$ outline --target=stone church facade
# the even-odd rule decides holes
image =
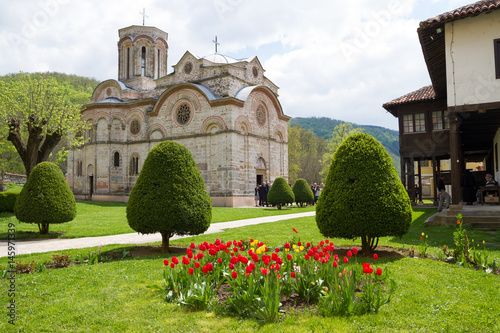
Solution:
[[[264,70],[257,57],[241,60],[236,60],[217,53],[201,58],[186,52],[174,67],[174,72],[167,75],[168,46],[166,33],[154,27],[142,26],[131,26],[119,30],[118,55],[118,80],[111,79],[100,83],[82,112],[82,120],[91,123],[91,128],[84,134],[88,140],[80,150],[71,152],[68,158],[68,169],[67,180],[77,198],[89,198],[93,200],[126,201],[150,149],[163,140],[176,141],[190,150],[202,175],[214,206],[245,206],[254,205],[254,189],[257,183],[272,182],[278,176],[288,178],[288,160],[287,123],[290,118],[284,114],[278,99],[278,87],[264,76]]]

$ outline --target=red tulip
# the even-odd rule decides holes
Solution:
[[[382,275],[382,269],[380,268],[378,268],[376,272],[376,275],[380,275],[378,276]]]
[[[293,230],[295,233],[299,233],[298,232],[294,227]]]
[[[175,264],[173,263],[171,263],[170,266],[172,269],[175,268]]]
[[[373,254],[373,259],[376,260],[378,259],[378,255],[376,254],[377,253]]]
[[[295,278],[295,272],[291,272],[291,278]]]
[[[193,243],[191,243],[190,246],[191,249],[194,249],[195,248],[195,244]]]
[[[235,267],[234,264],[230,263],[229,265],[229,269],[232,270],[234,270]]]
[[[173,256],[175,257],[172,257],[172,263],[177,264],[180,262],[178,261],[177,257]]]
[[[217,260],[217,261],[220,265],[222,262],[222,258],[219,257]]]
[[[290,244],[289,243],[285,243],[284,247],[287,249],[291,248],[290,247]]]
[[[346,257],[345,256],[343,260],[346,265],[348,262],[348,258]]]
[[[236,271],[233,271],[232,274],[232,278],[235,279],[236,279],[238,275]]]
[[[199,268],[200,267],[200,263],[199,262],[195,262],[195,268]]]
[[[164,265],[167,266],[168,266],[169,262],[169,260],[167,259],[164,260]]]
[[[191,276],[194,272],[194,269],[193,268],[189,268],[188,272]]]
[[[287,254],[287,258],[288,260],[292,260],[292,255],[291,254]]]
[[[337,262],[335,261],[333,261],[333,266],[334,268],[338,266]]]
[[[355,246],[353,249],[353,254],[356,254],[354,255],[358,254],[358,250]]]
[[[349,250],[347,253],[347,257],[352,257],[352,252]]]

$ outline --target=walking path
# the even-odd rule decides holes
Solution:
[[[138,244],[156,242],[161,242],[161,237],[160,233],[144,235],[136,233],[123,234],[97,237],[87,237],[71,239],[59,239],[19,240],[15,241],[15,255],[49,252],[56,251],[91,247],[103,245],[118,244]],[[226,229],[235,228],[258,224],[276,222],[291,219],[310,216],[315,216],[315,211],[308,212],[256,218],[226,222],[212,223],[209,228],[204,234],[208,234],[221,232]],[[7,257],[7,241],[0,241],[0,257]],[[173,240],[192,236],[175,236],[170,239]]]

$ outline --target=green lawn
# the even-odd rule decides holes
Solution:
[[[500,299],[497,294],[500,289],[500,276],[429,259],[405,258],[379,258],[384,268],[389,270],[399,286],[391,302],[381,308],[379,313],[353,317],[325,318],[315,315],[311,309],[301,313],[290,314],[277,323],[262,325],[253,320],[241,320],[211,312],[191,312],[172,304],[166,303],[162,294],[145,287],[151,284],[162,284],[163,258],[167,255],[128,259],[92,265],[81,265],[38,273],[17,275],[15,284],[18,322],[14,328],[8,324],[6,315],[7,297],[0,297],[0,331],[19,331],[34,332],[57,331],[86,332],[211,332],[219,331],[254,332],[385,332],[500,332]],[[266,241],[270,246],[279,245],[297,235],[304,241],[318,241],[325,238],[319,234],[314,218],[310,217],[273,223],[271,228],[266,224],[230,229],[221,234],[204,235],[173,241],[173,244],[184,245],[191,242],[212,241],[216,238],[226,240],[252,238]],[[414,214],[414,220],[409,233],[401,238],[383,237],[379,245],[403,248],[418,245],[422,231],[429,236],[430,254],[438,254],[440,245],[447,244],[451,247],[453,227],[426,227],[422,224],[428,216],[434,213],[435,209],[416,208]],[[497,242],[487,246],[490,259],[500,262],[500,249],[497,236],[487,232],[470,230],[469,235],[480,241]],[[50,261],[50,253],[19,256],[15,260],[46,262]],[[103,251],[117,251],[130,250],[131,246],[113,245],[104,247]],[[332,239],[336,246],[359,244],[359,241]],[[61,251],[72,255],[88,253],[89,249]],[[0,279],[0,288],[6,294],[9,281]],[[0,258],[0,264],[5,265],[7,258]],[[291,228],[296,228],[299,233],[295,234]]]
[[[50,225],[49,235],[38,235],[38,226],[34,224],[22,223],[18,222],[14,215],[9,213],[0,213],[0,239],[7,239],[7,227],[10,221],[16,223],[16,239],[37,238],[72,238],[102,236],[136,232],[129,227],[126,217],[126,203],[94,202],[77,202],[77,217],[72,221],[67,223]],[[314,211],[315,207],[311,206],[301,208],[295,207],[289,208],[284,208],[280,211],[275,208],[230,208],[214,207],[212,211],[212,223],[276,215]]]

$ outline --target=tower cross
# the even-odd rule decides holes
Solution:
[[[215,52],[217,55],[217,46],[221,44],[217,41],[217,36],[215,36],[215,40],[211,41],[215,44]]]
[[[143,12],[141,13],[140,11],[139,14],[143,16],[143,27],[145,24],[145,19],[146,17],[150,18],[148,17],[150,16],[146,15],[145,10],[145,8],[143,8]]]

